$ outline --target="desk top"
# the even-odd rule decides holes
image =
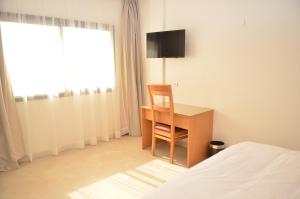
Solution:
[[[188,116],[192,116],[200,114],[211,111],[213,111],[212,109],[208,108],[195,106],[180,104],[174,103],[174,113],[177,114]],[[141,106],[141,108],[150,109],[150,106]],[[161,105],[168,107],[168,103],[164,104],[166,105],[160,104]]]

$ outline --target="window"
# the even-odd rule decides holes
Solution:
[[[91,29],[85,29],[66,27],[62,27],[1,22],[1,26],[4,54],[14,93],[15,96],[28,96],[44,94],[55,95],[66,90],[71,90],[75,92],[86,89],[95,90],[99,88],[104,91],[108,88],[114,88],[115,77],[113,39],[110,31]]]
[[[98,86],[103,90],[109,87],[114,87],[114,63],[112,39],[111,40],[110,32],[106,31],[101,31],[88,29],[68,28],[64,28],[63,32],[64,42],[63,40],[64,52],[64,59],[66,67],[67,73],[66,72],[67,78],[68,87],[73,90],[77,90],[83,88],[93,89]]]

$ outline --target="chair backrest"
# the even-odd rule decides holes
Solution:
[[[150,97],[151,106],[152,112],[153,124],[154,126],[157,121],[156,118],[156,112],[169,113],[169,119],[168,124],[171,125],[171,128],[174,129],[174,123],[173,119],[174,113],[174,107],[173,100],[172,89],[171,85],[167,85],[163,84],[159,85],[158,84],[154,84],[152,85],[148,85],[148,89]],[[168,102],[166,103],[165,101],[159,104],[155,103],[155,99],[154,96],[162,96],[163,98],[167,97],[168,98]]]

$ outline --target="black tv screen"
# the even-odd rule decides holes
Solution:
[[[155,32],[147,33],[147,58],[163,58],[180,57],[184,57],[185,55],[185,30],[183,29],[181,30],[175,30],[169,31]]]

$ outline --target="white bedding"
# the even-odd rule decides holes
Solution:
[[[234,145],[195,166],[178,177],[171,180],[144,197],[146,199],[181,199],[220,198],[233,199],[237,198],[242,199],[256,199],[260,198],[265,199],[277,199],[287,198],[300,199],[300,151],[294,151],[278,147],[249,142],[246,142]]]

